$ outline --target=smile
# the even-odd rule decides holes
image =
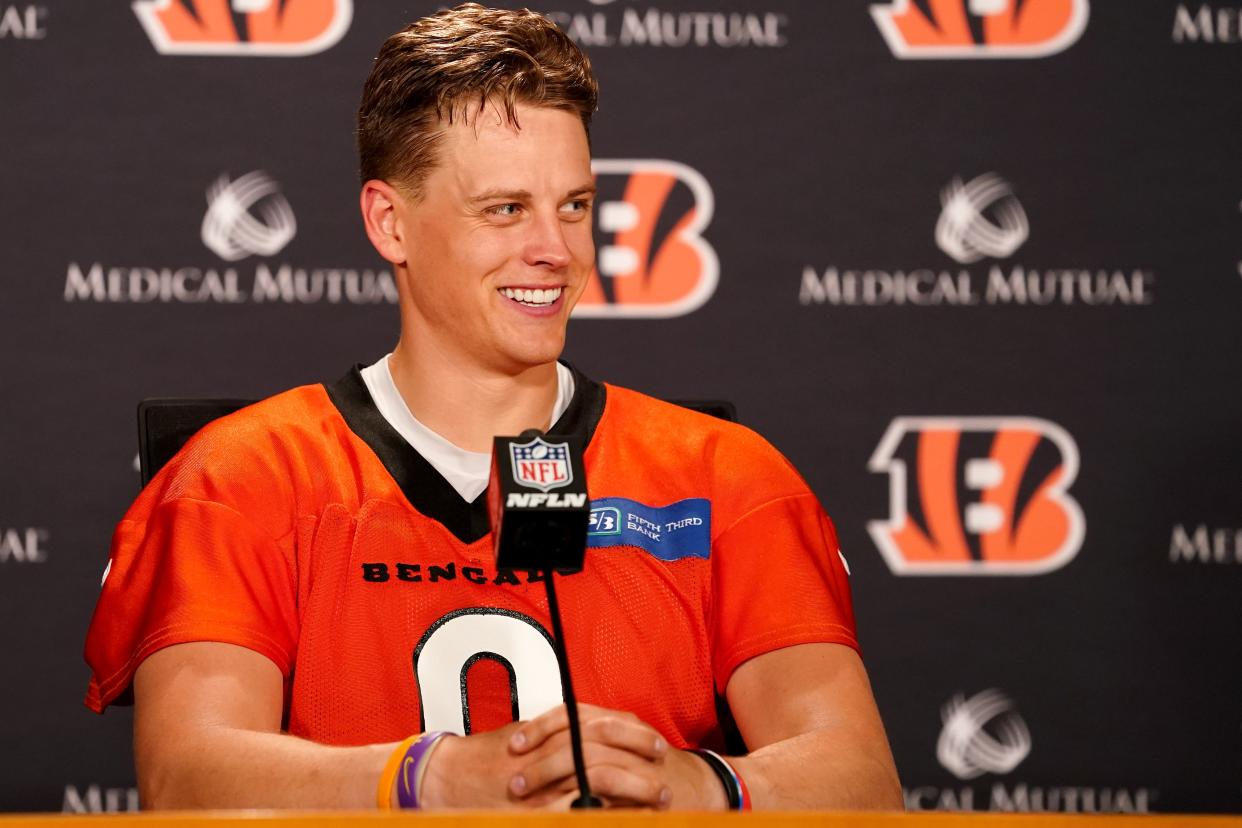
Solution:
[[[498,289],[501,294],[507,298],[529,307],[548,307],[557,301],[563,293],[563,287],[558,287],[546,289],[507,288]]]

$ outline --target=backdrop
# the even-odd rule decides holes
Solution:
[[[1242,394],[1240,390],[1242,5],[1162,0],[552,0],[538,3],[590,51],[604,90],[593,136],[601,198],[597,214],[598,274],[571,329],[567,356],[593,376],[669,398],[724,398],[796,463],[837,523],[852,575],[863,648],[911,807],[979,810],[1242,811]],[[137,492],[135,404],[148,396],[262,397],[376,359],[396,342],[395,287],[359,227],[352,125],[360,87],[382,38],[439,4],[385,0],[144,0],[0,2],[0,332],[0,664],[0,809],[117,811],[136,807],[127,708],[98,717],[81,706],[88,673],[80,654],[115,524]]]

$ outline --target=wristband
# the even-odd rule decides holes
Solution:
[[[377,789],[377,805],[382,810],[391,810],[391,793],[396,783],[398,806],[403,809],[419,809],[418,794],[432,748],[449,733],[441,731],[432,731],[413,736],[401,742],[391,754],[381,775]]]
[[[693,751],[707,763],[720,780],[725,789],[729,810],[744,811],[751,811],[751,798],[744,781],[729,762],[719,755],[709,749],[698,749]]]

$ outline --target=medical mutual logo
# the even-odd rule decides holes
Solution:
[[[106,787],[99,784],[93,784],[80,788],[72,784],[66,784],[64,791],[62,812],[76,814],[136,813],[140,810],[139,793],[137,787]]]
[[[296,220],[289,202],[280,193],[278,183],[263,171],[254,171],[231,182],[227,175],[220,176],[207,191],[208,208],[203,219],[201,233],[203,244],[226,261],[237,261],[251,255],[271,256],[280,252],[296,235]]]
[[[588,0],[593,9],[573,11],[551,10],[544,13],[581,46],[594,49],[612,47],[653,47],[662,49],[701,48],[745,49],[752,48],[781,48],[788,44],[789,19],[787,15],[772,11],[721,10],[717,8],[662,8],[618,0]]]
[[[1031,751],[1031,736],[1026,724],[1017,713],[1011,700],[998,690],[988,689],[967,699],[963,694],[956,694],[942,709],[943,727],[937,743],[936,756],[941,765],[960,780],[971,780],[986,773],[1005,774],[1015,769]]]
[[[164,55],[209,55],[295,57],[319,53],[338,43],[350,27],[353,12],[352,0],[135,0],[131,6],[156,50]]]
[[[1155,273],[1149,269],[1130,266],[1035,266],[1014,258],[1031,237],[1031,221],[1013,182],[994,171],[970,177],[955,174],[940,191],[934,225],[929,217],[928,239],[949,261],[930,261],[895,267],[888,264],[829,266],[821,269],[809,264],[803,268],[798,296],[800,305],[859,306],[909,305],[916,306],[983,306],[987,305],[1054,306],[1082,305],[1095,307],[1149,305],[1154,301]]]
[[[958,811],[1040,813],[1149,813],[1160,792],[1150,788],[1097,787],[1078,784],[1035,785],[1013,775],[1032,753],[1033,741],[1027,722],[1020,713],[1018,703],[1000,689],[990,688],[972,695],[957,692],[941,709],[942,727],[934,749],[938,762],[956,781],[949,785],[919,784],[903,787],[904,804],[909,811],[943,810]],[[1045,744],[1042,749],[1046,754],[1050,748]]]
[[[892,0],[871,6],[871,15],[894,56],[904,59],[1039,58],[1062,52],[1076,42],[1085,30],[1089,15],[1088,0]]]
[[[1085,521],[1079,504],[1067,493],[1079,470],[1079,450],[1067,431],[1052,422],[1031,417],[900,417],[893,420],[868,463],[870,472],[889,474],[890,518],[869,523],[868,530],[893,574],[919,576],[972,576],[1039,575],[1064,567],[1079,552],[1085,533]]]
[[[710,185],[700,173],[684,164],[663,160],[610,160],[593,161],[597,190],[595,213],[596,268],[573,314],[579,317],[675,317],[697,310],[714,294],[719,276],[719,264],[715,249],[702,237],[713,215],[714,199]]]
[[[0,565],[13,564],[17,565],[46,563],[48,559],[48,549],[50,533],[48,529],[39,527],[6,528],[0,526]]]
[[[49,11],[47,6],[39,4],[0,4],[0,40],[42,40],[47,38]]]
[[[1007,182],[991,172],[964,183],[956,176],[941,193],[942,210],[935,229],[935,242],[944,252],[960,263],[972,263],[985,257],[1006,258],[1012,255],[1029,236],[1029,227],[1026,215]]]
[[[206,187],[206,206],[197,236],[213,258],[174,266],[83,264],[76,261],[68,265],[63,294],[65,302],[153,304],[265,303],[270,304],[337,304],[356,305],[397,304],[398,295],[391,271],[351,267],[308,267],[274,259],[297,237],[297,223],[293,208],[276,179],[262,169],[235,176],[223,172]],[[238,263],[253,259],[245,269]]]

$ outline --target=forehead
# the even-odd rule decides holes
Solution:
[[[467,190],[503,185],[535,192],[541,189],[570,189],[590,182],[590,151],[585,129],[577,114],[558,109],[522,104],[515,106],[515,123],[506,117],[502,106],[489,102],[468,109],[465,117],[455,117],[451,123],[443,123],[437,152],[438,160],[426,183],[451,184]]]

